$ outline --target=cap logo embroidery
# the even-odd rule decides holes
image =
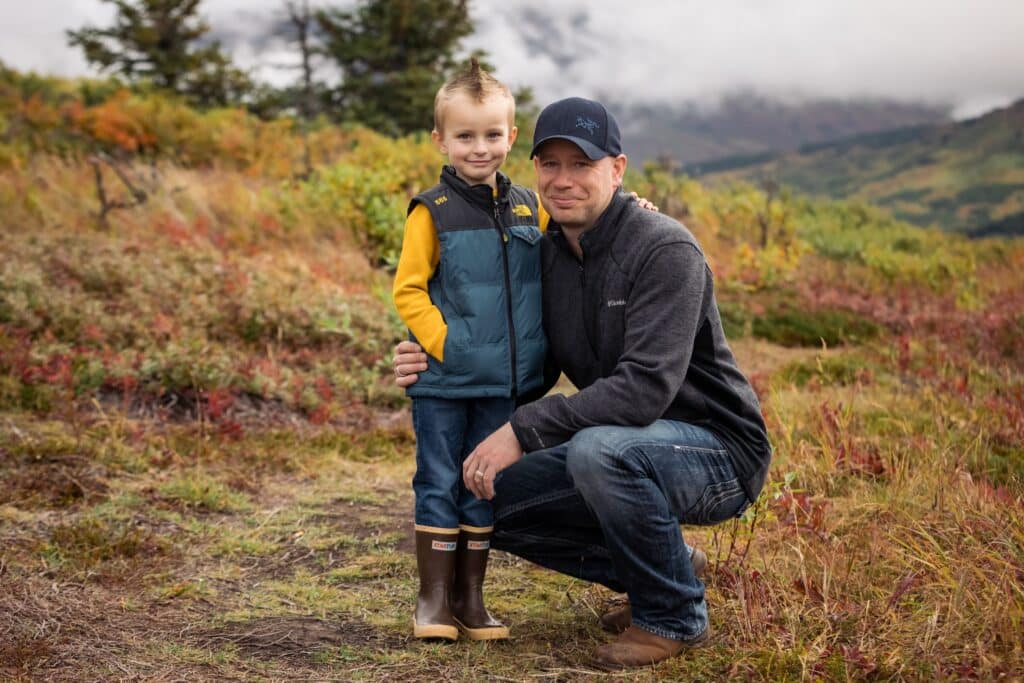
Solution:
[[[592,119],[581,116],[577,116],[576,121],[576,127],[585,129],[592,136],[599,127],[600,127],[598,123]]]

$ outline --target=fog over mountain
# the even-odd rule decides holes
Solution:
[[[470,7],[477,29],[465,47],[486,49],[500,77],[515,86],[531,86],[540,104],[568,94],[601,97],[622,107],[622,112],[657,111],[685,118],[716,112],[744,93],[784,109],[850,100],[884,102],[891,113],[890,100],[906,104],[892,122],[925,123],[947,111],[962,119],[1014,101],[1024,94],[1024,2],[1017,0],[901,0],[895,3],[878,0],[774,0],[724,0],[716,2],[641,0],[565,0],[553,5],[546,0],[474,0]],[[0,7],[0,60],[16,68],[63,74],[89,73],[79,53],[65,46],[64,29],[109,22],[112,7],[97,0],[36,0],[31,3],[3,3]],[[279,65],[295,62],[282,40],[270,34],[284,17],[284,0],[206,0],[202,7],[217,39],[260,78],[281,84],[295,75]],[[351,7],[352,1],[330,4]]]

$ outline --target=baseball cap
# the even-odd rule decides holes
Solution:
[[[550,139],[562,139],[575,143],[591,160],[598,160],[607,156],[617,156],[622,153],[619,127],[613,115],[599,102],[577,97],[573,97],[554,102],[543,109],[538,118],[535,129],[533,146],[530,156],[531,160],[541,145]]]

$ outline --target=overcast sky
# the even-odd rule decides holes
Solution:
[[[677,0],[560,0],[471,0],[471,10],[478,32],[465,45],[486,49],[499,77],[516,86],[533,86],[540,104],[565,95],[612,95],[640,101],[694,101],[712,105],[720,94],[745,88],[788,97],[886,97],[951,104],[957,116],[973,115],[1024,97],[1024,0]],[[89,73],[79,53],[66,47],[64,29],[109,22],[112,8],[98,0],[1,0],[0,5],[0,60],[15,68],[70,75]],[[259,41],[282,8],[284,0],[203,0],[202,11],[225,43],[232,45],[237,60],[264,78],[280,81],[288,72],[270,70],[269,64],[289,59],[276,46]]]

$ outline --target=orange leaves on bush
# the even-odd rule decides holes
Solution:
[[[122,90],[109,100],[86,110],[80,120],[81,127],[89,136],[102,143],[130,152],[137,152],[155,144],[156,138],[146,122],[144,110],[134,103],[128,91]]]

